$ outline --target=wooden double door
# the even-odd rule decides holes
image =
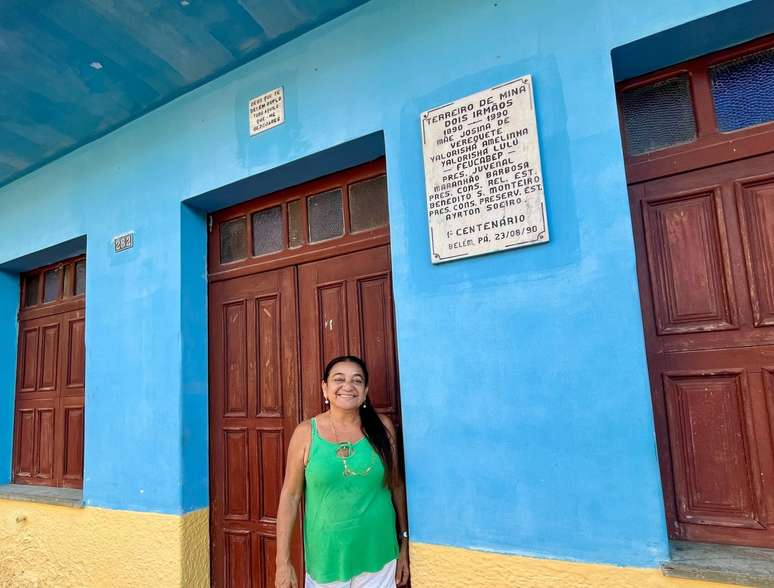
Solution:
[[[774,547],[774,312],[774,153],[630,185],[642,305],[663,484],[670,536],[681,539]]]
[[[62,487],[81,488],[83,483],[84,368],[84,308],[80,308],[66,312],[56,312],[40,317],[20,321],[16,407],[14,467],[14,483]]]
[[[83,484],[85,362],[85,280],[86,262],[83,255],[22,274],[20,282],[20,299],[14,429],[13,483],[56,487],[81,488]]]
[[[323,366],[330,358],[347,353],[363,356],[370,370],[369,395],[377,410],[399,419],[389,248],[384,245],[314,261],[214,282],[210,286],[210,330],[211,556],[213,585],[235,587],[274,587],[276,544],[276,519],[288,443],[296,424],[323,411],[320,383]],[[294,536],[292,553],[299,578],[303,578],[302,536],[299,522]]]

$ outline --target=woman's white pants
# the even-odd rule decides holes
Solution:
[[[307,574],[305,580],[305,588],[395,588],[396,560],[390,560],[380,571],[372,573],[362,573],[346,581],[336,581],[328,583],[317,583]]]

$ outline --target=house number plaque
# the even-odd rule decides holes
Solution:
[[[117,253],[124,251],[133,247],[134,245],[134,232],[130,232],[114,237],[113,240],[114,248],[114,252]]]

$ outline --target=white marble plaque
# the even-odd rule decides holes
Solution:
[[[283,88],[280,87],[250,100],[249,105],[249,121],[250,135],[252,136],[281,124],[284,122],[284,97]]]
[[[422,113],[422,135],[432,263],[437,263],[545,242],[549,240],[531,76],[527,75]]]

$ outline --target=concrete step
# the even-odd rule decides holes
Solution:
[[[662,572],[668,576],[718,582],[738,585],[774,588],[774,549],[767,549],[715,544],[678,541],[670,542],[671,559],[662,565]]]

